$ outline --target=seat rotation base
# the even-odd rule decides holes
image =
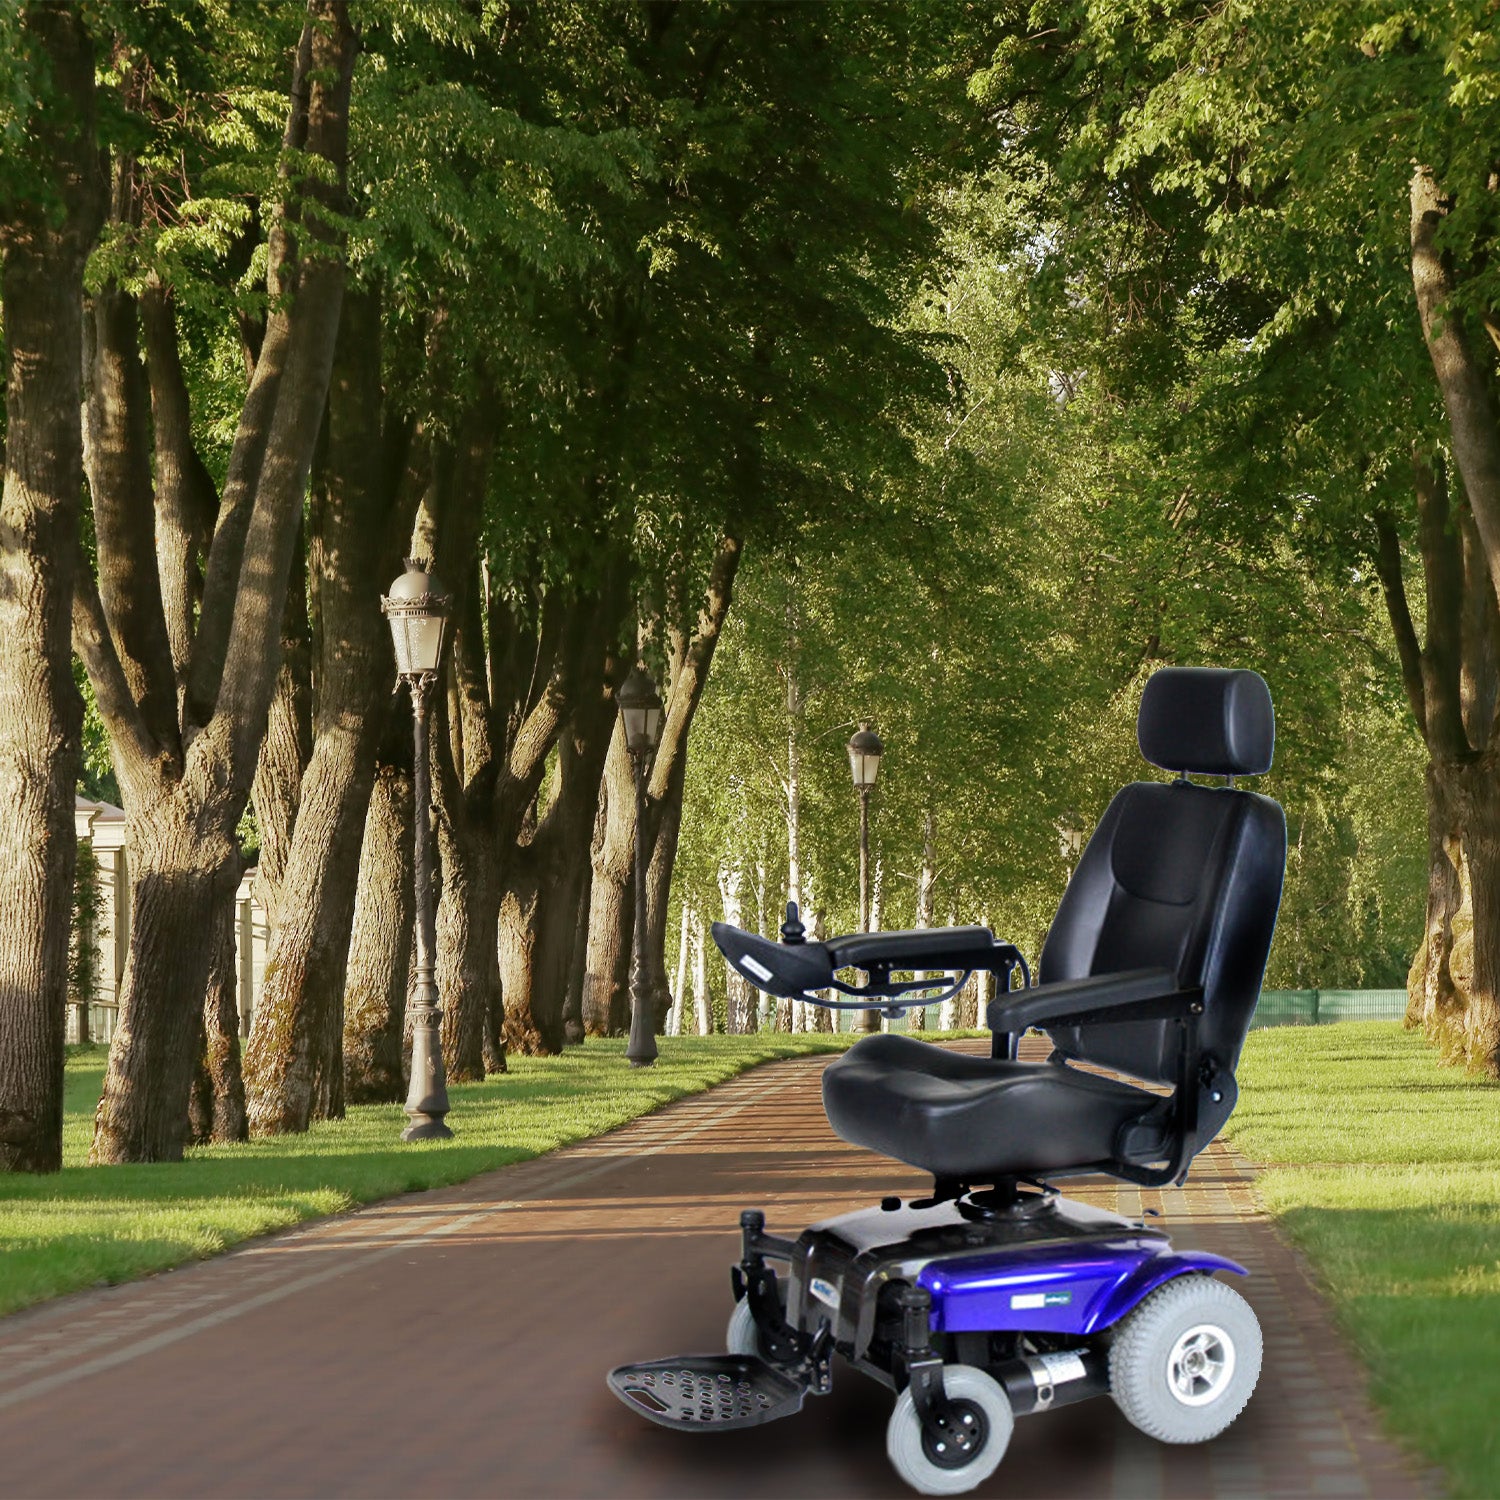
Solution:
[[[759,1356],[727,1354],[686,1356],[621,1366],[607,1376],[609,1387],[631,1408],[660,1425],[684,1431],[720,1431],[756,1426],[800,1411],[808,1388],[780,1372]]]

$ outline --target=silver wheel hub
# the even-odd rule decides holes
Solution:
[[[1183,1332],[1174,1343],[1167,1360],[1168,1389],[1180,1404],[1191,1407],[1205,1406],[1222,1394],[1232,1379],[1235,1367],[1235,1352],[1233,1342],[1225,1330],[1214,1324],[1197,1324]]]

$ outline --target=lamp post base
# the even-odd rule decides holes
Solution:
[[[628,1058],[630,1066],[634,1068],[641,1068],[654,1066],[656,1060],[655,1056],[650,1058]]]
[[[402,1132],[401,1139],[407,1141],[452,1139],[455,1135],[451,1128],[447,1127],[442,1118],[428,1115],[415,1115],[406,1129]]]

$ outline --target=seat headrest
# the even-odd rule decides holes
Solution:
[[[1274,711],[1268,685],[1257,672],[1242,669],[1168,668],[1157,671],[1146,683],[1138,716],[1138,741],[1143,756],[1154,765],[1169,771],[1232,775],[1259,775],[1271,768],[1274,743]]]

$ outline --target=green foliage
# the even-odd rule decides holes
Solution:
[[[1044,299],[1046,271],[1033,252],[1055,229],[1024,185],[1002,172],[947,195],[938,210],[945,237],[929,283],[914,295],[906,317],[945,361],[949,400],[910,428],[918,463],[878,481],[836,525],[810,521],[776,552],[750,555],[699,721],[712,754],[690,765],[679,897],[713,912],[720,864],[739,864],[760,907],[775,913],[785,889],[786,680],[794,675],[801,693],[803,867],[830,930],[856,923],[856,809],[842,745],[857,718],[874,717],[888,747],[872,810],[873,851],[884,867],[886,927],[912,923],[925,815],[935,813],[938,833],[937,921],[986,919],[1035,957],[1071,865],[1062,830],[1089,831],[1120,784],[1146,775],[1133,738],[1138,694],[1151,669],[1168,662],[1256,666],[1270,680],[1278,707],[1278,759],[1263,788],[1287,807],[1293,854],[1268,984],[1400,984],[1419,934],[1425,858],[1420,749],[1392,687],[1388,656],[1365,645],[1381,631],[1379,600],[1351,570],[1314,563],[1286,537],[1242,534],[1197,500],[1197,478],[1164,443],[1169,429],[1153,396],[1096,389],[1115,344],[1095,345]]]
[[[99,975],[98,921],[104,906],[104,897],[100,879],[100,865],[90,840],[79,840],[75,864],[70,932],[68,978],[70,1003],[91,1004],[98,989]]]
[[[82,760],[78,793],[88,799],[119,805],[120,796],[112,765],[107,732],[82,663],[75,658],[73,664],[74,680],[83,698]]]

